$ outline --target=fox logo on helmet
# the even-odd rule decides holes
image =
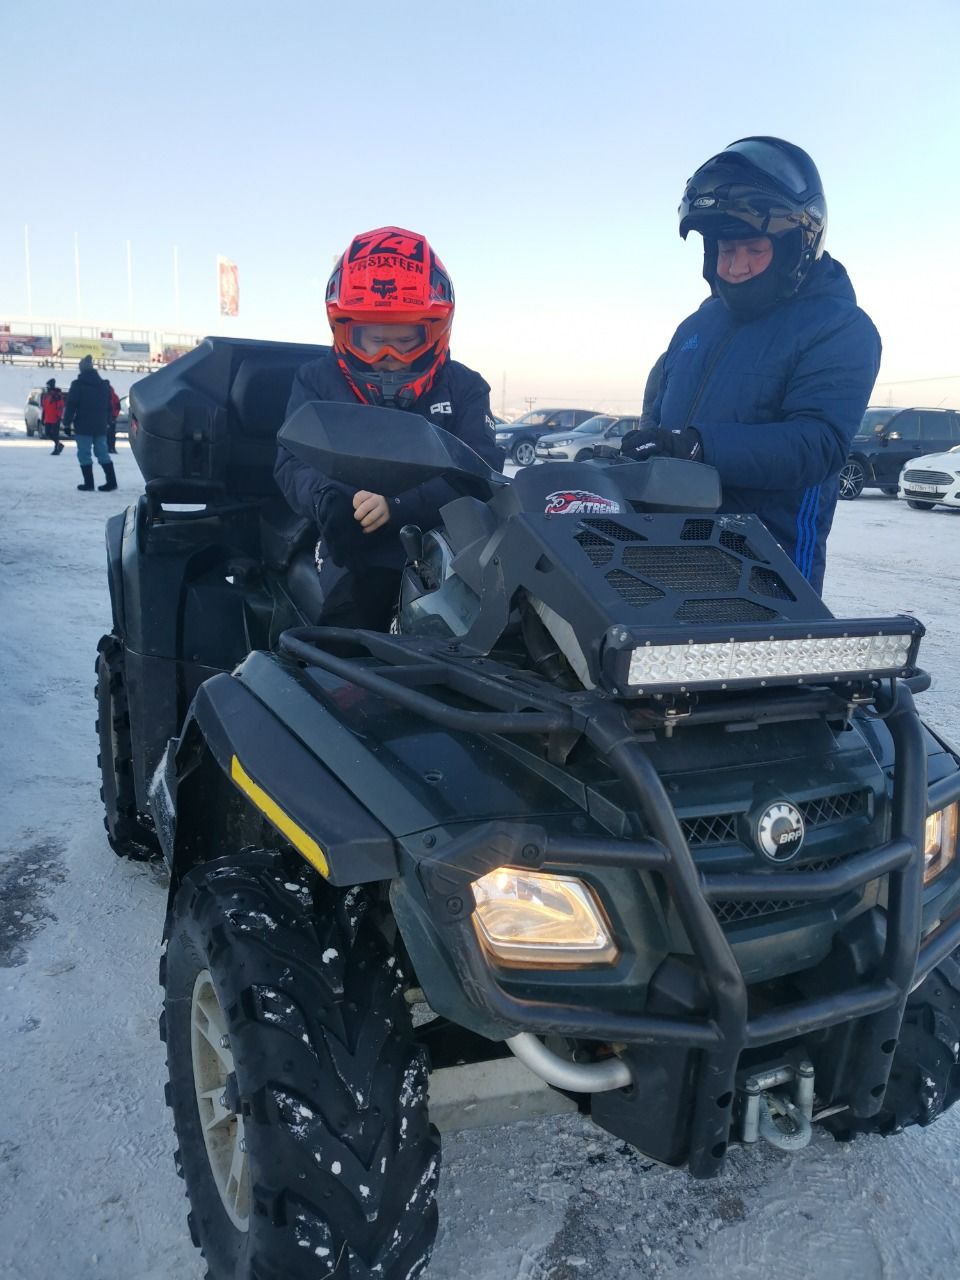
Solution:
[[[372,292],[376,295],[385,298],[397,292],[397,286],[394,278],[388,279],[382,279],[374,278],[370,287]]]
[[[557,491],[548,495],[546,499],[545,514],[589,514],[594,515],[620,512],[620,503],[589,491],[573,490],[571,491]]]

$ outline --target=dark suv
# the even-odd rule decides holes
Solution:
[[[582,409],[553,408],[531,410],[511,423],[496,424],[496,443],[503,448],[511,460],[522,467],[535,462],[535,445],[540,436],[549,432],[570,431],[578,427],[588,419],[597,415],[599,411]]]
[[[888,495],[896,496],[900,471],[910,460],[924,454],[945,452],[960,442],[960,412],[948,409],[887,407],[868,407],[840,475],[840,498],[850,500],[857,498],[865,488],[878,488]]]

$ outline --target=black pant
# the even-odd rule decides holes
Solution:
[[[108,451],[112,453],[116,451],[116,422],[112,421],[108,424],[107,431],[107,443]]]
[[[47,439],[56,444],[59,442],[60,428],[60,421],[52,424],[44,424],[44,431]]]
[[[401,570],[379,567],[346,569],[325,598],[318,625],[365,629],[388,632],[398,602]]]

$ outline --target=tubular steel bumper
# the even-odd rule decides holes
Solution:
[[[928,788],[923,730],[907,682],[897,682],[879,710],[886,720],[895,750],[890,838],[882,846],[851,855],[827,871],[713,875],[698,868],[659,775],[616,704],[583,697],[504,693],[504,683],[394,638],[327,628],[306,628],[285,633],[280,647],[295,658],[332,671],[438,723],[476,733],[583,735],[616,775],[650,838],[623,839],[549,835],[538,826],[494,821],[475,827],[417,863],[433,920],[456,967],[466,997],[511,1030],[623,1043],[660,1045],[699,1051],[688,1159],[691,1174],[705,1178],[720,1171],[728,1143],[739,1058],[744,1051],[858,1020],[858,1052],[848,1077],[856,1083],[846,1100],[855,1117],[873,1116],[881,1108],[909,991],[960,942],[960,911],[921,941],[923,834],[927,811],[960,796],[960,775]],[[473,908],[472,882],[498,866],[534,869],[613,868],[659,875],[683,926],[706,990],[709,1013],[686,1016],[625,1012],[598,1005],[525,998],[508,989],[483,952],[470,918]],[[869,977],[792,1005],[750,1014],[747,983],[711,904],[733,899],[824,902],[883,877],[888,881],[882,955]],[[436,681],[441,672],[456,693],[497,710],[475,711],[440,701],[416,686]],[[326,652],[326,644],[358,643],[384,664],[376,670]]]
[[[854,1019],[861,1020],[855,1091],[848,1101],[854,1115],[867,1117],[880,1109],[905,1004],[918,970],[926,972],[960,940],[960,920],[948,923],[926,940],[921,953],[922,836],[927,804],[926,755],[920,722],[909,690],[901,686],[887,721],[896,750],[891,837],[884,845],[846,858],[841,865],[824,871],[747,875],[706,874],[697,867],[661,781],[638,743],[626,738],[612,742],[597,719],[585,731],[629,790],[652,839],[620,840],[549,836],[538,827],[491,822],[449,843],[439,854],[419,860],[420,875],[433,913],[470,997],[516,1030],[627,1043],[682,1046],[701,1050],[689,1152],[690,1173],[703,1178],[719,1171],[728,1143],[738,1061],[743,1050],[818,1031]],[[571,1003],[551,1003],[523,998],[505,988],[483,952],[471,922],[473,880],[503,864],[526,868],[615,867],[662,876],[689,940],[709,995],[710,1014],[678,1018]],[[834,898],[884,876],[888,877],[887,922],[882,958],[869,980],[782,1008],[750,1015],[746,982],[711,904],[732,898],[820,901]]]

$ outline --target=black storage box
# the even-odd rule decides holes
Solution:
[[[193,489],[208,484],[236,497],[275,496],[277,491],[272,478],[277,433],[284,420],[286,406],[297,368],[329,351],[326,346],[216,337],[208,337],[190,352],[133,385],[130,395],[131,413],[129,436],[132,449],[145,481],[187,481]]]

